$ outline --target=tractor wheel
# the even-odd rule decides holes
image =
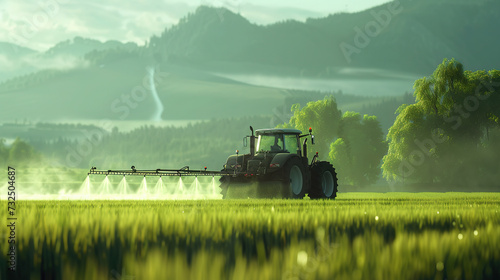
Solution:
[[[297,158],[292,158],[286,163],[283,169],[283,197],[285,198],[302,199],[307,191],[308,187],[306,176],[305,168],[302,162]]]
[[[334,168],[329,162],[324,161],[318,162],[311,167],[311,189],[308,197],[315,199],[319,198],[328,199],[335,199],[337,191],[338,185],[337,174]]]

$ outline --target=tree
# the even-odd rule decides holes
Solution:
[[[449,61],[445,59],[430,77],[425,77],[416,81],[414,85],[416,103],[411,105],[403,105],[398,108],[396,121],[390,129],[387,138],[390,142],[388,154],[384,158],[382,166],[384,177],[389,180],[420,182],[442,182],[465,185],[476,184],[484,174],[484,166],[491,163],[484,162],[481,155],[485,152],[496,152],[488,142],[489,130],[499,129],[499,105],[500,71],[494,70],[489,72],[483,71],[472,72],[463,70],[463,65],[453,59]]]
[[[34,150],[32,146],[18,138],[17,137],[10,148],[8,160],[8,164],[24,166],[40,162],[40,154]]]
[[[293,105],[291,109],[293,115],[290,120],[289,124],[281,125],[284,127],[296,128],[305,133],[309,131],[309,127],[313,128],[313,132],[316,137],[316,146],[311,146],[313,152],[318,152],[321,159],[325,159],[328,157],[330,145],[337,135],[339,125],[341,118],[341,111],[337,108],[337,104],[332,95],[321,100],[307,103],[305,107],[301,109],[299,104]]]
[[[339,129],[339,137],[333,144],[332,142],[329,156],[338,171],[339,177],[342,182],[362,186],[375,183],[379,177],[381,161],[387,150],[387,146],[383,138],[383,133],[380,124],[375,116],[364,115],[362,119],[360,113],[350,112],[346,112],[341,121]]]

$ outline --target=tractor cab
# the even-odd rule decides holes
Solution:
[[[252,134],[244,138],[244,147],[248,144],[247,138],[250,138],[250,153],[241,155],[238,154],[230,156],[224,166],[224,171],[235,174],[263,175],[273,173],[280,170],[291,158],[295,158],[305,166],[308,166],[307,151],[307,136],[311,136],[311,142],[314,143],[314,137],[312,134],[312,129],[309,130],[309,134],[302,135],[302,131],[295,129],[262,129],[254,131],[252,127],[250,127]],[[301,144],[301,138],[305,138],[302,147]]]
[[[301,131],[294,129],[264,129],[255,131],[257,144],[256,145],[255,154],[265,153],[292,153],[296,154],[301,155],[301,151],[299,138],[301,133]]]

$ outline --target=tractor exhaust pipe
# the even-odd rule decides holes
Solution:
[[[252,158],[255,154],[255,139],[254,130],[252,126],[250,126],[251,133],[250,140],[250,155]]]
[[[307,162],[307,143],[308,138],[305,138],[303,144],[303,158],[305,158]]]

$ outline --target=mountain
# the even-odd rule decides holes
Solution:
[[[81,67],[87,63],[83,59],[84,55],[93,51],[118,50],[126,50],[130,51],[138,49],[137,43],[124,43],[116,41],[111,41],[101,42],[97,40],[79,37],[75,38],[61,42],[44,52],[40,52],[14,44],[4,42],[0,42],[0,62],[2,66],[0,69],[0,82],[39,71],[45,71],[49,69],[65,70],[77,67]]]
[[[242,16],[221,8],[199,7],[197,11],[181,20],[178,25],[166,30],[158,37],[152,37],[149,46],[152,51],[171,61],[213,66],[225,62],[233,65],[259,64],[263,67],[285,68],[296,73],[308,72],[312,76],[326,76],[338,69],[349,67],[388,69],[420,74],[428,74],[445,58],[455,58],[471,69],[495,68],[500,63],[500,56],[495,54],[500,44],[500,37],[491,35],[498,33],[497,28],[500,24],[500,1],[466,1],[444,0],[438,1],[424,0],[418,1],[402,0],[375,7],[362,12],[351,14],[344,13],[331,15],[325,18],[309,19],[304,23],[291,20],[265,26],[251,24]],[[223,20],[217,15],[224,14]]]
[[[213,69],[215,65],[231,64],[236,66],[240,72],[248,71],[247,64],[260,65],[261,68],[268,67],[274,68],[278,71],[285,71],[290,68],[319,64],[322,59],[315,53],[308,52],[318,47],[322,48],[320,44],[324,34],[316,28],[312,28],[302,23],[293,20],[267,26],[259,26],[251,23],[243,17],[223,8],[216,8],[201,6],[196,11],[180,21],[178,25],[170,29],[166,29],[160,37],[151,37],[149,48],[153,53],[161,55],[162,59],[177,63],[192,63],[199,67],[206,66],[207,69]],[[224,14],[223,20],[217,15]],[[320,52],[325,54],[325,49]],[[223,68],[221,70],[232,70]]]
[[[288,101],[322,98],[321,94],[313,95],[308,90],[320,90],[324,93],[341,91],[348,95],[353,93],[366,97],[400,96],[411,91],[415,79],[429,75],[444,58],[456,58],[469,70],[498,68],[500,58],[497,54],[500,44],[496,29],[500,24],[500,1],[428,0],[413,1],[399,0],[353,14],[341,13],[302,22],[289,20],[269,25],[257,25],[250,22],[242,15],[225,9],[202,6],[159,35],[153,36],[145,46],[113,41],[103,42],[79,37],[59,43],[42,54],[20,48],[19,55],[10,56],[5,54],[12,46],[0,45],[0,59],[7,57],[13,72],[3,67],[0,73],[7,76],[34,68],[31,74],[24,73],[6,81],[5,76],[0,77],[0,104],[10,104],[0,111],[0,119],[12,121],[26,118],[33,121],[108,119],[117,120],[151,120],[161,115],[162,120],[197,120],[255,115],[278,115],[285,122],[288,111],[276,113],[277,108],[285,108]],[[357,108],[370,105],[358,100],[355,106],[340,104],[342,108]],[[289,89],[302,91],[290,98]],[[151,78],[156,86],[155,91],[151,89]]]
[[[0,42],[0,82],[8,79],[22,75],[27,73],[32,72],[38,69],[26,61],[27,58],[31,57],[37,53],[36,51],[31,49],[27,48],[14,44],[6,42]]]
[[[21,56],[36,53],[36,51],[31,49],[14,44],[6,42],[0,42],[0,55],[5,56]]]
[[[103,42],[97,40],[86,38],[78,37],[78,36],[72,39],[64,41],[57,44],[43,53],[43,56],[48,57],[52,56],[52,57],[61,55],[70,56],[82,57],[86,54],[92,51],[97,51],[111,49],[123,49],[132,50],[138,48],[137,44],[129,42],[128,43],[124,43],[114,40]]]

